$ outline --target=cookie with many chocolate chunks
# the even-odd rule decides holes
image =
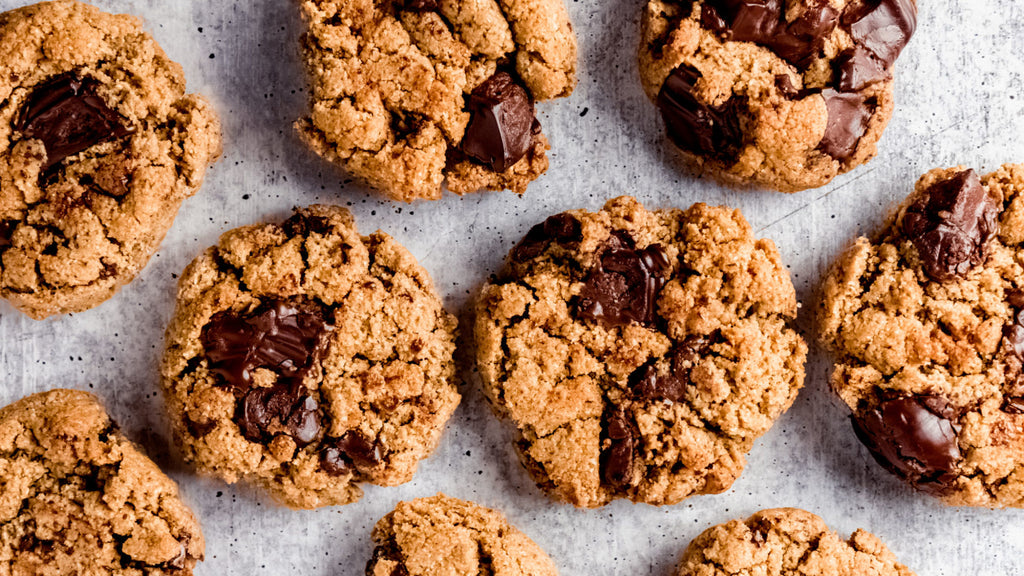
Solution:
[[[366,576],[431,576],[454,575],[521,576],[557,576],[557,569],[552,561],[535,542],[510,524],[501,512],[482,507],[474,503],[439,494],[435,496],[399,503],[394,510],[378,521],[373,531],[373,539],[376,546],[365,570]]]
[[[836,356],[831,386],[851,409],[854,432],[880,464],[915,487],[951,504],[993,507],[1024,507],[1024,243],[1024,165],[1009,165],[980,178],[973,169],[936,169],[922,176],[911,195],[873,238],[859,238],[836,262],[823,283],[819,321],[820,339]]]
[[[830,529],[820,517],[800,509],[783,508],[759,511],[745,521],[735,520],[709,528],[691,542],[673,576],[745,576],[755,574],[761,576],[915,576],[912,571],[898,562],[894,554],[874,535],[860,528],[846,540]]]
[[[728,184],[763,187],[789,192],[822,186],[873,157],[880,138],[893,110],[893,65],[916,29],[917,0],[650,0],[644,12],[640,59],[641,77],[645,91],[659,109],[670,137],[688,163]]]
[[[109,14],[72,0],[26,6],[0,15],[0,295],[32,318],[86,310],[106,300],[141,271],[168,231],[183,200],[198,191],[208,166],[220,153],[220,123],[204,97],[185,93],[185,81],[181,66],[171,61],[133,16]]]
[[[191,575],[204,554],[204,539],[196,518],[179,498],[177,485],[118,430],[94,395],[85,392],[60,389],[28,396],[0,410],[0,574],[58,576],[77,574],[121,576]]]
[[[609,201],[599,213],[576,210],[558,214],[533,227],[511,252],[504,271],[484,288],[476,306],[477,361],[486,393],[496,413],[516,423],[520,458],[540,487],[554,497],[581,507],[597,507],[619,497],[658,505],[676,503],[693,494],[722,492],[739,476],[752,445],[792,403],[803,381],[806,344],[788,325],[798,308],[793,285],[772,241],[756,239],[739,211],[697,204],[686,210],[647,211],[633,198],[623,197]]]
[[[350,173],[393,200],[440,199],[443,181],[454,193],[508,189],[521,194],[548,166],[548,143],[535,116],[535,101],[568,96],[576,84],[576,41],[563,0],[509,0],[474,2],[455,0],[304,0],[300,5],[307,28],[303,38],[303,53],[310,80],[311,114],[295,123],[300,135],[317,154],[344,167]]]
[[[243,478],[264,488],[282,503],[301,509],[348,503],[361,497],[360,482],[392,486],[410,480],[420,460],[431,454],[460,398],[455,384],[453,358],[456,322],[443,308],[427,273],[407,250],[381,231],[361,237],[348,210],[329,205],[299,209],[283,223],[248,226],[230,231],[186,268],[179,283],[177,309],[168,330],[161,377],[172,422],[185,458],[202,471],[232,483]]]

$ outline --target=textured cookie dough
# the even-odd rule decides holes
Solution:
[[[921,177],[912,193],[873,239],[859,238],[835,263],[823,284],[819,319],[820,339],[836,356],[831,386],[852,410],[854,429],[879,463],[917,488],[937,496],[948,504],[999,507],[1024,507],[1024,243],[1024,165],[1008,165],[983,177],[965,168],[935,169]]]
[[[0,14],[0,295],[33,318],[85,310],[105,301],[142,270],[170,227],[181,202],[199,189],[207,167],[220,153],[220,124],[206,99],[186,92],[182,67],[170,60],[133,16],[108,14],[72,0],[32,5]]]
[[[300,6],[308,29],[303,37],[303,53],[310,79],[311,115],[296,122],[297,130],[312,149],[387,196],[400,201],[441,198],[443,180],[450,191],[460,194],[486,189],[521,192],[548,167],[548,142],[534,116],[534,101],[569,96],[576,83],[576,40],[562,0],[304,0]]]
[[[15,576],[119,575],[124,576],[190,575],[204,554],[204,539],[194,515],[179,499],[177,485],[120,433],[96,398],[87,392],[69,390],[58,390],[32,395],[0,410],[0,574]]]
[[[641,79],[647,95],[660,109],[669,135],[687,163],[725,183],[740,186],[752,185],[790,193],[825,185],[835,177],[871,159],[893,109],[893,64],[916,28],[916,0],[649,0],[643,15],[643,29],[639,56]]]
[[[379,521],[374,528],[373,537],[376,547],[365,571],[366,576],[554,576],[558,573],[553,562],[538,545],[510,524],[501,513],[466,501],[440,495],[399,503],[393,511]]]
[[[601,212],[571,211],[559,214],[534,227],[511,253],[501,275],[484,287],[477,305],[476,333],[477,360],[486,393],[498,415],[512,420],[517,427],[519,456],[539,486],[552,496],[580,507],[597,507],[619,497],[657,505],[675,503],[693,494],[724,492],[740,474],[751,446],[791,404],[803,382],[806,344],[787,324],[796,316],[798,306],[791,280],[772,241],[754,239],[750,226],[737,210],[697,204],[686,210],[646,211],[634,198],[622,197],[609,201]]]
[[[785,508],[760,511],[744,521],[735,520],[708,529],[691,542],[674,576],[881,576],[915,576],[907,567],[897,562],[893,553],[875,536],[861,529],[854,532],[848,541],[844,541],[816,515],[799,509]]]
[[[260,486],[286,505],[302,508],[351,503],[361,496],[360,482],[389,486],[410,481],[419,461],[432,452],[460,399],[454,380],[455,317],[445,312],[427,273],[407,250],[382,231],[360,237],[349,211],[329,205],[298,209],[286,222],[242,227],[223,234],[218,242],[186,267],[179,284],[177,308],[168,330],[161,376],[171,419],[186,459],[203,472],[233,482],[243,478]]]

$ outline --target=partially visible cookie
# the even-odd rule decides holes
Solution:
[[[965,168],[935,169],[922,176],[905,202],[873,238],[859,238],[835,263],[823,283],[819,323],[820,339],[836,356],[831,386],[853,412],[854,431],[880,464],[912,485],[951,504],[996,507],[1024,507],[1024,165],[1008,165],[984,177]]]
[[[231,230],[185,269],[179,283],[177,307],[168,331],[161,376],[171,419],[185,457],[201,471],[231,482],[243,479],[256,483],[288,506],[304,508],[350,503],[361,496],[360,482],[391,486],[410,480],[420,460],[431,454],[460,399],[454,380],[455,318],[445,311],[426,271],[404,247],[382,231],[361,237],[348,210],[330,205],[299,209],[283,223],[247,226]]]
[[[75,574],[131,576],[190,575],[204,554],[204,539],[197,520],[179,498],[177,486],[150,460],[120,433],[93,394],[61,389],[29,396],[0,410],[0,573],[17,575],[60,576]]]
[[[182,67],[170,60],[135,18],[125,15],[112,15],[73,0],[64,0],[33,5],[0,14],[0,295],[33,318],[85,310],[105,301],[142,270],[170,227],[182,201],[198,191],[207,167],[220,153],[220,123],[206,99],[186,92]]]
[[[303,54],[310,79],[311,115],[297,122],[299,133],[313,150],[387,196],[400,201],[441,198],[442,182],[459,195],[483,189],[509,189],[521,194],[548,166],[548,143],[535,116],[534,101],[568,96],[576,84],[576,41],[563,0],[304,0],[300,6],[308,29],[303,37]]]
[[[875,536],[862,529],[856,530],[846,542],[827,527],[821,518],[809,512],[793,508],[762,510],[744,521],[736,520],[710,528],[692,541],[675,572],[675,576],[861,576],[914,576],[913,572],[897,561],[895,555]]]
[[[399,503],[393,511],[378,521],[373,531],[373,537],[376,547],[365,571],[367,576],[448,576],[452,575],[525,576],[556,576],[558,572],[553,562],[536,543],[508,523],[503,514],[466,501],[439,494],[432,497]]]
[[[789,325],[798,307],[792,282],[772,241],[754,239],[750,226],[737,210],[697,204],[686,210],[645,210],[634,198],[622,197],[609,201],[601,212],[571,211],[558,214],[533,227],[509,255],[504,271],[483,288],[476,310],[477,360],[485,391],[496,413],[516,423],[520,458],[539,486],[553,497],[581,507],[597,507],[619,497],[657,505],[675,503],[691,495],[725,491],[740,474],[753,443],[792,403],[803,381],[806,343]]]
[[[817,187],[871,159],[893,109],[893,65],[916,28],[917,0],[649,0],[644,12],[640,59],[641,80],[649,98],[658,105],[670,138],[690,164],[724,182],[742,186],[750,185],[790,192]]]

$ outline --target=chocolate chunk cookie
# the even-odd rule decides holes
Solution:
[[[640,58],[641,79],[646,93],[660,110],[669,136],[688,163],[726,183],[740,186],[751,185],[790,192],[822,186],[873,157],[879,140],[893,110],[893,65],[916,29],[916,0],[650,0],[644,13]]]
[[[311,115],[295,124],[301,136],[317,154],[344,167],[347,171],[393,200],[440,199],[444,180],[448,189],[460,195],[482,189],[508,189],[520,193],[549,166],[546,152],[550,147],[535,116],[535,101],[568,96],[576,84],[576,42],[563,0],[304,0],[300,6],[308,28],[303,37],[304,56],[311,83]]]
[[[511,252],[503,272],[483,289],[477,305],[476,336],[478,365],[486,393],[498,415],[511,419],[517,427],[519,456],[540,487],[554,497],[581,507],[597,507],[619,497],[657,505],[675,503],[693,494],[724,492],[740,474],[751,446],[791,404],[803,382],[806,344],[787,323],[795,317],[798,306],[791,280],[772,241],[756,239],[739,211],[697,204],[686,210],[646,211],[634,198],[622,197],[609,201],[601,212],[571,211],[558,214],[533,227]]]
[[[453,380],[456,319],[444,311],[427,273],[407,250],[381,231],[361,237],[348,210],[331,206],[300,208],[284,223],[247,226],[230,231],[185,269],[179,284],[177,309],[168,330],[161,377],[172,421],[186,459],[203,472],[233,483],[241,478],[259,485],[287,506],[305,508],[351,503],[361,497],[360,482],[389,486],[410,481],[419,461],[432,452],[461,397]]]
[[[167,232],[182,201],[198,191],[207,167],[220,153],[220,123],[205,98],[186,92],[182,67],[170,60],[134,17],[106,13],[72,0],[29,5],[0,15],[0,295],[33,318],[86,310],[106,300],[141,271]]]
[[[365,571],[366,576],[430,576],[453,575],[524,576],[556,576],[558,572],[553,562],[536,543],[508,523],[503,514],[466,501],[440,495],[399,503],[394,510],[379,521],[372,532],[376,547]]]
[[[914,576],[913,572],[897,561],[895,555],[874,535],[860,528],[846,541],[827,527],[821,518],[809,512],[793,508],[762,510],[744,521],[736,520],[709,528],[691,542],[674,576],[743,576],[755,574],[765,576]]]
[[[853,412],[853,430],[882,466],[921,490],[939,497],[948,504],[1024,508],[1024,244],[1024,165],[1014,165],[980,177],[970,168],[936,169],[922,176],[912,193],[873,239],[860,238],[840,257],[823,283],[820,317],[820,338],[836,357],[831,385]]]
[[[204,539],[194,515],[179,499],[177,485],[120,433],[93,394],[70,390],[55,390],[27,397],[0,410],[0,573],[14,575],[64,576],[74,574],[133,576],[152,575],[190,575],[204,554]]]

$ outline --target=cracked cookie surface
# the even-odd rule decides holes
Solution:
[[[823,283],[818,322],[821,340],[835,355],[831,386],[853,412],[854,431],[879,463],[920,490],[933,494],[949,504],[995,507],[1024,507],[1024,239],[1024,165],[1007,165],[984,177],[965,168],[935,169],[922,176],[907,199],[872,239],[860,238],[836,261]]]
[[[469,502],[440,494],[430,497],[399,503],[394,510],[377,522],[372,535],[376,547],[365,571],[367,576],[446,576],[450,575],[481,576],[556,576],[558,572],[553,562],[538,545],[509,523],[502,513]]]
[[[674,576],[737,576],[755,574],[762,576],[913,576],[913,572],[897,561],[895,555],[875,536],[862,529],[856,530],[846,542],[827,527],[822,519],[812,513],[792,508],[762,510],[744,521],[736,520],[710,528],[691,542]]]
[[[571,211],[555,215],[533,228],[510,253],[504,271],[483,289],[476,308],[477,361],[485,391],[496,413],[516,423],[520,458],[539,486],[552,496],[580,507],[597,507],[619,497],[658,505],[675,503],[693,494],[724,492],[740,474],[751,446],[791,404],[803,382],[806,344],[787,324],[796,316],[798,306],[791,280],[772,241],[754,239],[750,226],[737,210],[697,204],[686,210],[646,211],[634,198],[622,197],[609,201],[601,212]]]
[[[349,212],[343,208],[320,205],[298,210],[284,223],[248,226],[231,230],[186,268],[179,283],[177,308],[168,330],[161,377],[171,419],[186,459],[203,472],[231,482],[243,479],[259,485],[284,504],[298,508],[345,504],[360,498],[362,481],[388,486],[410,481],[419,461],[432,452],[460,399],[454,380],[455,318],[445,311],[427,273],[404,247],[382,231],[361,237]]]
[[[568,96],[576,84],[576,42],[563,0],[304,0],[300,5],[307,29],[303,37],[303,55],[310,80],[311,114],[295,124],[301,136],[316,153],[335,163],[390,198],[403,201],[440,198],[444,181],[450,191],[462,194],[484,189],[524,192],[528,184],[547,169],[549,144],[534,116],[534,101]]]
[[[82,575],[153,576],[167,574],[190,575],[204,554],[204,540],[197,519],[179,499],[177,485],[120,433],[94,395],[81,391],[55,390],[30,396],[0,410],[0,574],[48,576]]]
[[[650,0],[643,14],[643,30],[639,53],[641,80],[648,97],[658,106],[670,137],[687,164],[727,184],[768,188],[789,193],[828,184],[834,177],[870,160],[893,110],[893,65],[916,28],[916,0]]]
[[[198,191],[208,165],[220,154],[220,123],[205,98],[186,92],[182,67],[172,62],[133,16],[108,14],[76,1],[60,1],[33,5],[0,14],[0,295],[33,318],[85,310],[106,300],[141,271],[169,229],[182,201]]]

